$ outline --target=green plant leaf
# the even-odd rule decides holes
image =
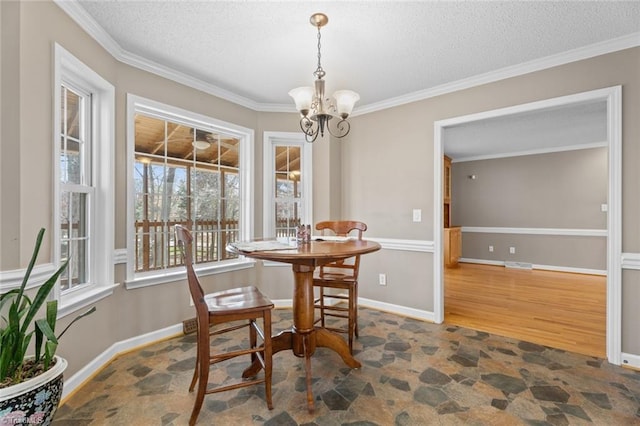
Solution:
[[[21,332],[26,332],[28,325],[32,323],[33,319],[40,308],[45,301],[59,277],[67,266],[70,259],[67,259],[57,271],[40,287],[29,308],[21,328]]]
[[[43,238],[45,232],[45,228],[41,228],[38,234],[32,255],[17,295],[17,299],[16,304],[20,304],[22,296],[26,287],[26,285],[29,279],[37,258]]]

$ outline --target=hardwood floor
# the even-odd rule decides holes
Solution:
[[[606,277],[600,276],[533,270],[520,270],[495,266],[460,263],[458,268],[445,268],[445,322],[451,324],[511,337],[582,354],[606,358]]]

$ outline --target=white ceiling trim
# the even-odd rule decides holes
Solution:
[[[356,108],[351,116],[357,116],[398,106],[517,76],[609,53],[640,46],[640,32],[542,58],[489,72],[472,77],[396,97]],[[56,4],[118,61],[149,72],[256,111],[297,113],[293,104],[266,104],[257,102],[173,69],[125,51],[75,0],[53,0]]]
[[[572,145],[547,148],[533,149],[535,150],[520,151],[505,153],[483,155],[463,157],[452,159],[452,163],[456,163],[473,161],[494,159],[514,157],[520,156],[535,155],[568,151],[582,150],[596,148],[607,147],[609,143],[605,142]]]

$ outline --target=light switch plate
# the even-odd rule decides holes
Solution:
[[[421,209],[413,209],[413,222],[421,222]]]

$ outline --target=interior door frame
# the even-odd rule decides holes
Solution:
[[[435,121],[434,125],[434,206],[441,206],[443,202],[442,161],[444,150],[444,129],[451,126],[549,108],[593,101],[607,101],[608,182],[607,253],[606,347],[607,359],[611,364],[621,365],[622,281],[622,245],[621,241],[622,223],[622,85],[605,88],[487,111]],[[435,208],[434,222],[434,320],[438,323],[444,322],[444,276],[443,253],[443,212],[441,208]]]

